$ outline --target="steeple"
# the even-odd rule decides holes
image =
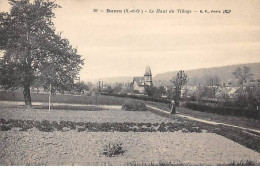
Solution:
[[[151,71],[150,66],[147,66],[145,70],[144,78],[145,82],[146,85],[151,86],[152,86],[152,75]]]
[[[145,74],[143,75],[147,76],[145,75],[150,75],[151,76],[152,75],[151,71],[150,66],[147,66],[145,70]]]

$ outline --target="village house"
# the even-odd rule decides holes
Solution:
[[[145,70],[145,73],[143,77],[142,76],[140,77],[134,77],[133,80],[133,89],[134,93],[144,94],[145,92],[145,88],[147,87],[151,87],[153,85],[152,80],[152,75],[151,70],[149,66],[147,66]]]

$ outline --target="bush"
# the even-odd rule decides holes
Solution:
[[[117,155],[124,154],[124,152],[127,150],[123,150],[122,146],[122,142],[118,142],[120,141],[114,143],[110,143],[104,146],[103,149],[103,154],[108,157],[113,157]]]
[[[144,111],[146,110],[146,106],[143,102],[131,100],[127,100],[129,101],[125,101],[122,106],[122,109],[126,111]]]
[[[50,122],[46,120],[44,120],[39,124],[37,124],[39,125],[35,127],[37,128],[41,131],[47,132],[51,132],[55,130],[54,129]]]
[[[11,127],[9,126],[3,125],[1,126],[0,127],[1,131],[6,131],[11,130]]]

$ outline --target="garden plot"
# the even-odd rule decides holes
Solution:
[[[233,162],[237,163],[248,160],[258,162],[260,162],[260,154],[244,147],[230,140],[218,135],[210,133],[204,133],[160,132],[151,133],[129,132],[77,132],[73,131],[63,132],[43,132],[33,129],[26,132],[22,132],[15,130],[10,130],[5,132],[0,131],[1,150],[0,155],[1,160],[0,165],[141,165],[165,163],[188,165],[207,165],[228,164]],[[112,157],[108,157],[103,154],[105,145],[118,141],[122,142],[122,147],[125,152],[123,154]]]
[[[192,124],[177,120],[159,116],[148,111],[126,111],[114,109],[95,111],[53,110],[49,111],[44,109],[29,109],[5,107],[0,110],[0,151],[0,165],[147,165],[151,164],[158,165],[162,163],[177,165],[211,165],[235,163],[246,161],[260,162],[260,154],[221,136],[203,131]],[[120,145],[120,153],[110,156],[106,156],[108,145]]]

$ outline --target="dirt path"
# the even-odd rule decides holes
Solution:
[[[260,130],[258,130],[247,128],[242,127],[228,124],[224,123],[222,123],[211,121],[201,119],[192,117],[190,116],[178,114],[176,114],[176,116],[184,118],[191,120],[200,122],[214,125],[221,125],[225,126],[232,127],[244,130],[246,130],[258,133],[260,134]],[[146,105],[147,107],[153,109],[151,110],[156,110],[167,114],[171,114],[169,113],[171,112],[163,110],[149,105]]]

